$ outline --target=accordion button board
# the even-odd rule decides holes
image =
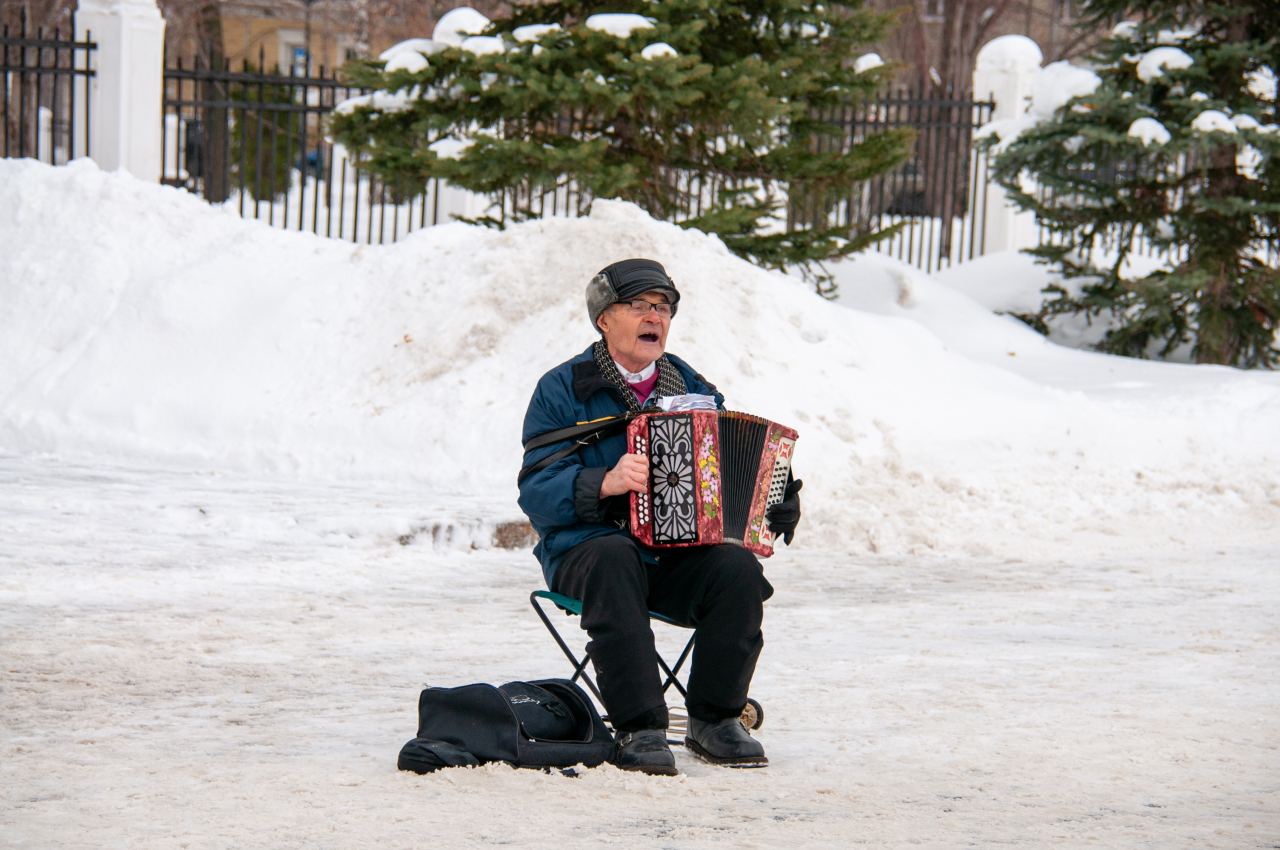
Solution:
[[[772,554],[774,541],[765,521],[766,510],[783,499],[797,436],[795,430],[756,416],[728,411],[696,411],[679,413],[647,414],[635,418],[628,427],[628,451],[649,457],[649,477],[647,491],[631,494],[631,533],[638,541],[655,548],[696,546],[735,542],[766,558]]]

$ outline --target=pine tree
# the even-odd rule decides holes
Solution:
[[[1280,129],[1277,125],[1274,69],[1280,69],[1280,4],[1274,0],[1226,0],[1211,4],[1152,1],[1093,0],[1085,5],[1091,24],[1116,23],[1092,60],[1101,81],[1094,93],[1070,99],[1051,119],[1026,130],[998,156],[995,175],[1021,209],[1033,211],[1052,238],[1033,251],[1080,286],[1051,288],[1040,313],[1027,319],[1042,326],[1060,313],[1109,314],[1111,327],[1098,347],[1109,352],[1133,356],[1166,355],[1189,343],[1195,362],[1270,367],[1278,361],[1274,327],[1280,319],[1280,273],[1275,266],[1280,244]],[[1151,273],[1133,272],[1135,254],[1144,240],[1170,259]]]
[[[806,0],[562,0],[517,6],[511,19],[493,22],[480,46],[492,54],[451,48],[430,54],[427,65],[367,62],[348,69],[353,83],[378,90],[365,105],[334,116],[330,131],[388,183],[415,190],[434,177],[497,199],[517,188],[526,200],[570,182],[583,199],[616,198],[634,202],[655,217],[718,234],[732,251],[769,267],[805,267],[850,253],[888,233],[862,233],[831,223],[830,210],[861,181],[899,165],[909,155],[910,131],[889,131],[852,145],[830,117],[872,93],[888,79],[888,66],[857,72],[853,60],[859,48],[881,36],[892,17],[863,10],[859,0],[814,5]],[[599,12],[646,15],[641,27],[626,31],[626,19],[589,22]],[[451,138],[469,145],[455,157],[436,155]]]

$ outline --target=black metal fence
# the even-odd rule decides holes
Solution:
[[[834,132],[816,141],[817,150],[846,152],[874,134],[905,127],[917,131],[911,157],[901,166],[885,174],[851,185],[789,186],[785,228],[790,231],[852,224],[855,234],[871,234],[901,224],[900,231],[870,248],[930,271],[982,255],[989,186],[988,155],[974,150],[973,131],[991,119],[995,103],[974,100],[967,94],[954,98],[932,98],[906,88],[884,93],[868,103],[837,110],[818,116],[831,125]],[[503,193],[497,218],[558,215],[577,216],[590,206],[590,197],[579,193],[572,181],[564,181],[552,191],[530,192],[526,186],[514,186]],[[676,201],[672,221],[698,217],[720,191],[740,191],[750,185],[718,179],[715,174],[690,174],[672,171],[667,176],[668,197]],[[566,121],[562,132],[573,133],[572,122]]]
[[[196,59],[166,67],[163,106],[164,183],[192,191],[212,203],[232,205],[241,216],[265,221],[271,225],[369,244],[390,243],[414,230],[441,222],[438,183],[425,193],[402,196],[347,158],[342,148],[325,139],[323,121],[343,101],[369,92],[348,86],[322,67],[316,76],[261,72],[262,55],[256,68],[246,62],[240,71],[231,71],[216,60]]]
[[[303,76],[261,73],[262,55],[257,66],[233,71],[205,59],[165,69],[163,182],[196,192],[210,202],[231,204],[243,216],[264,220],[272,225],[373,244],[392,242],[415,229],[449,221],[455,214],[484,215],[489,202],[434,181],[425,193],[401,194],[347,157],[343,148],[324,138],[323,119],[346,99],[380,95],[345,85],[333,73]],[[931,99],[904,89],[826,117],[836,131],[821,143],[825,149],[847,149],[874,134],[901,127],[915,127],[917,138],[911,160],[887,175],[818,195],[792,186],[785,225],[790,231],[825,225],[853,225],[856,232],[869,233],[902,223],[900,233],[872,247],[930,271],[981,254],[987,183],[986,158],[972,153],[972,130],[989,119],[993,104],[968,98]],[[553,191],[530,193],[514,186],[489,213],[497,218],[582,215],[591,202],[567,180]],[[673,175],[673,189],[688,200],[688,216],[696,215],[719,186],[696,176]]]
[[[39,28],[33,33],[28,31],[26,13],[24,9],[16,33],[7,24],[0,33],[0,78],[3,82],[0,106],[0,129],[3,133],[3,157],[30,157],[52,164],[62,164],[78,156],[87,156],[91,150],[90,106],[92,69],[90,54],[98,47],[87,32],[84,41],[76,41],[73,16],[69,35],[56,28],[51,35]]]
[[[982,255],[989,175],[987,154],[973,151],[973,131],[990,120],[995,103],[973,100],[968,94],[953,98],[932,97],[906,88],[883,93],[869,102],[839,110],[822,117],[844,132],[822,139],[821,149],[846,151],[874,134],[905,127],[917,131],[912,156],[897,169],[857,184],[817,193],[793,193],[787,228],[800,229],[826,221],[829,225],[852,225],[855,233],[868,234],[901,224],[899,233],[871,247],[929,271]]]

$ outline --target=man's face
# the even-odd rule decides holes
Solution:
[[[640,371],[663,354],[671,319],[660,315],[656,310],[649,308],[642,312],[633,309],[631,301],[642,301],[651,304],[668,304],[667,294],[658,291],[651,291],[608,307],[597,320],[603,332],[607,346],[615,360],[630,371]]]

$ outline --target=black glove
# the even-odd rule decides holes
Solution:
[[[768,509],[766,515],[770,532],[776,536],[782,536],[783,542],[789,545],[792,540],[801,515],[800,500],[798,494],[803,484],[802,480],[797,479],[789,483],[785,488],[783,500]]]

